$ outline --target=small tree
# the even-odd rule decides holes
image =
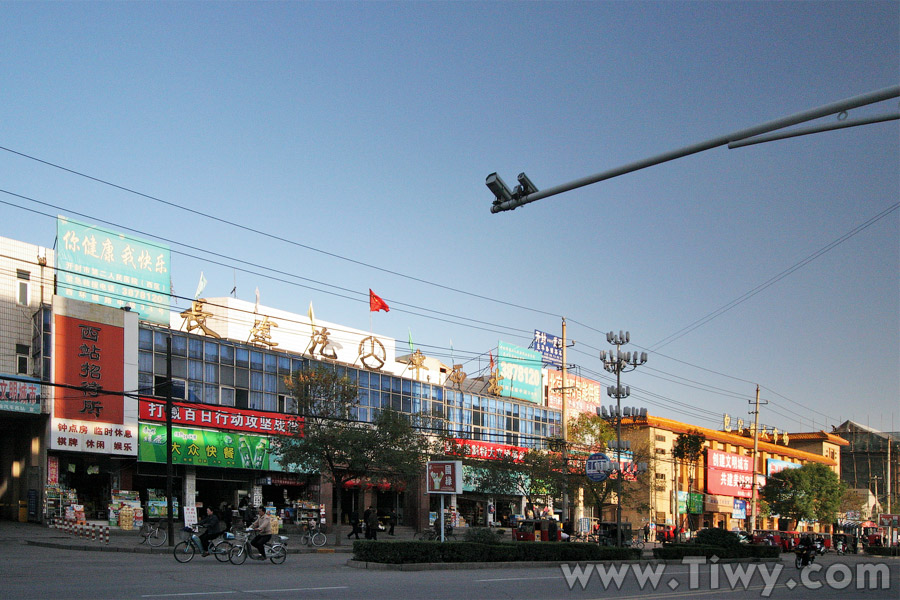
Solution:
[[[706,440],[705,436],[699,431],[689,431],[686,433],[679,434],[674,444],[672,452],[674,458],[688,464],[688,500],[686,503],[686,508],[690,506],[690,495],[693,489],[695,473],[697,464],[701,458]],[[698,524],[692,523],[691,529],[697,529],[693,526]],[[690,515],[688,518],[690,522]]]
[[[784,470],[769,477],[766,484],[761,491],[762,498],[769,504],[772,512],[798,521],[803,520],[830,523],[834,521],[841,505],[841,501],[845,491],[845,486],[830,468],[820,463],[808,463],[799,468]]]
[[[333,369],[323,365],[316,368],[299,371],[285,380],[291,390],[296,411],[303,419],[301,435],[280,435],[273,445],[273,451],[279,458],[281,464],[297,470],[318,472],[333,484],[335,490],[341,490],[348,481],[378,478],[394,483],[408,484],[417,479],[424,471],[431,449],[427,438],[415,428],[411,417],[386,409],[379,411],[372,424],[355,419],[355,409],[358,405],[357,388],[350,380]],[[338,501],[335,522],[336,530],[342,521],[341,505]],[[342,535],[338,532],[337,543],[341,543]]]

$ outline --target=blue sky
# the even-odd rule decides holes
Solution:
[[[765,401],[761,422],[792,431],[825,428],[850,418],[879,428],[900,430],[900,148],[897,121],[731,150],[715,149],[493,215],[484,177],[495,170],[511,185],[522,170],[542,189],[801,111],[897,84],[900,79],[900,4],[893,2],[492,2],[84,3],[1,2],[0,12],[0,235],[51,246],[56,222],[28,210],[88,216],[219,253],[247,272],[178,254],[172,256],[175,293],[192,297],[202,269],[208,281],[205,296],[228,295],[236,280],[238,297],[251,301],[258,286],[263,304],[304,314],[312,301],[317,318],[369,330],[367,291],[372,287],[393,309],[371,317],[374,331],[405,341],[410,333],[421,349],[450,363],[450,349],[471,375],[487,368],[487,354],[501,340],[527,347],[534,328],[558,334],[565,315],[577,373],[609,383],[597,357],[608,330],[630,330],[633,350],[650,350],[648,364],[622,379],[633,388],[628,404],[646,406],[652,413],[715,428],[724,412],[747,419],[757,382]],[[669,338],[789,270],[785,276],[685,335]],[[155,201],[148,196],[270,233],[286,243]],[[897,100],[851,111],[852,117],[897,110]],[[136,191],[140,196],[13,153],[23,154]],[[250,262],[288,273],[275,280]],[[41,207],[10,193],[62,207]]]

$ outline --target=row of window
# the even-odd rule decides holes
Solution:
[[[213,340],[141,327],[139,334],[139,385],[143,393],[161,395],[165,394],[167,338],[171,337],[172,357],[173,397],[190,401],[266,411],[290,412],[290,395],[284,377],[316,363],[306,358],[244,347],[222,340]],[[483,440],[529,447],[542,446],[543,438],[558,435],[562,418],[559,412],[531,405],[523,405],[504,399],[480,396],[385,374],[336,365],[339,374],[347,376],[359,389],[359,405],[354,416],[364,421],[372,422],[380,409],[389,407],[407,414],[419,416],[419,424],[436,432]]]

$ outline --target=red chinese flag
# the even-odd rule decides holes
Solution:
[[[490,370],[493,371],[494,369],[494,360],[492,354],[492,352],[489,352],[490,366]]]
[[[389,307],[387,303],[370,289],[369,288],[370,302],[370,312],[376,312],[382,310],[389,312]]]

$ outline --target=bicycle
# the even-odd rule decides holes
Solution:
[[[327,539],[326,535],[322,533],[318,525],[312,527],[306,525],[300,541],[301,545],[320,547],[326,543]]]
[[[252,547],[250,542],[255,536],[252,531],[247,531],[236,535],[236,542],[230,550],[228,556],[228,560],[233,564],[238,565],[243,564],[248,556],[255,560],[264,560],[263,558],[252,555]],[[287,554],[286,543],[289,537],[278,535],[273,535],[269,542],[265,543],[266,557],[274,564],[280,564],[286,561]]]
[[[200,539],[195,530],[189,526],[182,529],[183,541],[179,542],[173,549],[173,553],[176,560],[181,563],[186,563],[191,561],[197,553],[203,553]],[[231,540],[235,536],[227,531],[223,533],[224,539],[216,539],[210,541],[209,554],[214,555],[219,562],[224,562],[228,560],[233,545]]]
[[[139,532],[141,538],[140,544],[147,543],[152,547],[159,547],[166,543],[167,539],[167,529],[163,527],[163,523],[159,521],[153,522],[145,521]]]

